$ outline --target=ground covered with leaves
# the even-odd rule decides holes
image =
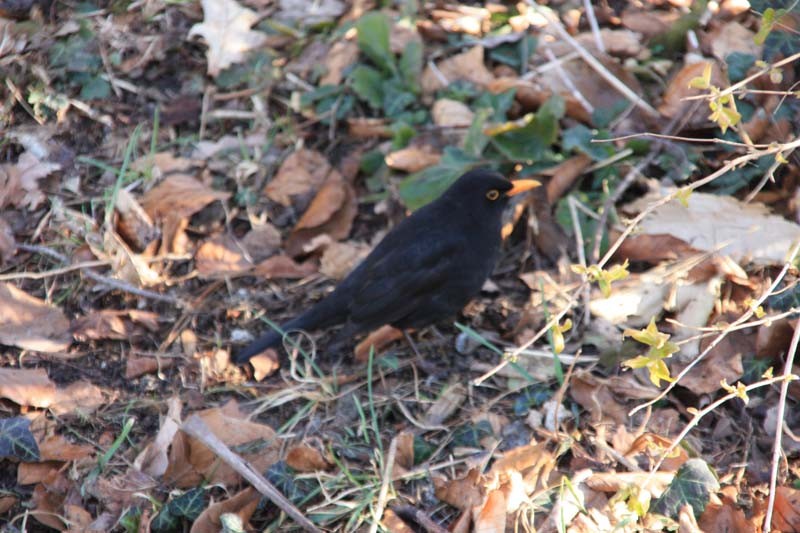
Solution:
[[[800,11],[797,2],[650,0],[467,3],[351,0],[145,0],[127,1],[0,0],[0,508],[2,531],[395,531],[800,531],[800,444],[793,362],[797,344],[800,184],[797,154]],[[504,220],[502,258],[480,294],[453,320],[379,344],[357,338],[334,350],[332,330],[294,337],[240,369],[230,356],[256,336],[320,301],[403,216],[432,200],[463,172],[485,165],[513,178],[536,178],[544,185],[516,199]]]

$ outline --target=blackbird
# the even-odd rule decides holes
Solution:
[[[391,230],[364,260],[325,298],[305,312],[281,325],[281,330],[316,330],[345,324],[338,337],[345,338],[388,324],[401,329],[420,328],[456,314],[480,289],[494,267],[500,249],[503,210],[512,196],[540,185],[535,179],[510,181],[494,171],[478,168],[461,176],[437,199],[416,211]],[[247,346],[234,357],[235,362],[241,364],[268,348],[277,346],[283,339],[279,331],[270,331]]]

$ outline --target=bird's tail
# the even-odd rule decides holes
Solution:
[[[343,321],[343,316],[331,295],[323,300],[304,313],[280,326],[280,331],[272,329],[248,345],[233,356],[233,362],[237,364],[243,364],[256,355],[269,348],[280,346],[285,332],[297,330],[311,331],[335,325]]]

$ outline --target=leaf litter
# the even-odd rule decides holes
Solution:
[[[153,2],[46,14],[20,6],[10,27],[0,58],[10,68],[0,125],[9,131],[0,168],[0,396],[10,417],[0,422],[0,446],[7,463],[0,508],[16,529],[26,509],[35,522],[59,530],[165,530],[218,531],[228,519],[258,527],[287,525],[233,465],[183,430],[182,421],[197,413],[218,438],[288,498],[290,504],[329,530],[353,530],[379,520],[393,531],[433,523],[460,531],[661,529],[760,530],[769,510],[773,530],[796,530],[796,416],[780,421],[776,381],[796,328],[796,267],[783,268],[798,240],[793,87],[794,14],[743,2],[622,4],[560,13],[529,3],[387,7],[380,12],[356,2],[228,2],[185,4]],[[475,348],[455,351],[451,325],[412,334],[413,346],[396,330],[347,346],[341,359],[327,352],[331,335],[263,359],[251,374],[228,363],[239,343],[314,304],[366,254],[379,235],[470,168],[486,164],[519,177],[537,176],[546,186],[515,206],[505,230],[504,256],[486,289],[458,319]],[[647,368],[624,365],[649,349],[622,334],[651,324],[679,349],[661,362],[675,384],[655,386]],[[608,295],[590,289],[569,265],[579,263],[603,282],[612,266],[591,268],[619,237],[614,262],[630,261],[626,279],[610,281]],[[771,504],[768,498],[773,434],[785,426],[781,441],[787,456]],[[728,394],[731,398],[695,422],[694,413]],[[662,114],[654,118],[631,93]],[[799,396],[791,385],[788,412]]]

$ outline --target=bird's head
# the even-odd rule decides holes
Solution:
[[[451,198],[468,207],[472,210],[480,210],[486,212],[502,212],[512,196],[542,185],[537,181],[528,179],[510,181],[495,171],[484,169],[476,169],[468,172],[459,177],[443,195]]]

